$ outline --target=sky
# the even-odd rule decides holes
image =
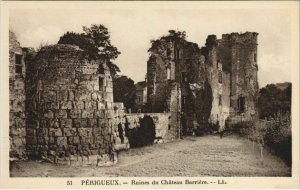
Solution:
[[[121,73],[131,78],[136,82],[144,80],[146,74],[147,62],[149,55],[147,51],[150,46],[150,40],[159,38],[160,36],[168,34],[168,30],[172,29],[186,31],[188,41],[197,43],[200,47],[204,46],[207,35],[214,34],[220,39],[222,34],[234,32],[245,32],[247,31],[259,33],[258,40],[258,77],[260,88],[267,84],[291,81],[291,28],[290,13],[284,9],[217,9],[215,8],[205,9],[195,4],[195,7],[187,9],[181,8],[154,8],[140,9],[134,8],[130,9],[114,8],[110,9],[98,7],[93,7],[93,10],[82,7],[66,8],[68,9],[47,7],[47,6],[36,8],[11,8],[9,14],[9,26],[16,34],[19,41],[23,47],[32,47],[36,48],[41,44],[55,44],[66,31],[82,32],[82,26],[89,26],[92,24],[104,24],[109,30],[111,37],[111,43],[118,48],[121,53],[114,63],[120,67]]]

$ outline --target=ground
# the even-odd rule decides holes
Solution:
[[[140,177],[152,176],[159,177],[184,176],[279,176],[290,176],[291,169],[283,161],[271,154],[268,150],[264,150],[264,160],[261,159],[259,147],[255,145],[254,150],[251,142],[244,138],[238,137],[233,135],[229,135],[221,139],[217,136],[190,137],[170,143],[158,144],[141,148],[137,148],[119,152],[118,157],[118,164],[107,167],[98,167],[86,166],[86,167],[59,165],[38,161],[20,161],[16,162],[11,165],[11,176],[26,177],[83,177],[94,176],[98,177],[119,176],[129,177],[133,176]]]

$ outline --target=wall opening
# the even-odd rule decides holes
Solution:
[[[154,143],[154,140],[156,135],[155,128],[156,128],[153,119],[149,116],[144,116],[144,118],[140,119],[139,123],[139,127],[136,127],[128,130],[127,135],[129,141],[130,147],[134,148],[139,147],[150,145]]]
[[[239,97],[238,100],[238,113],[240,114],[245,112],[245,97]]]
[[[99,78],[99,91],[103,91],[104,89],[104,78],[100,77]]]
[[[18,54],[15,54],[15,73],[18,74],[22,74],[22,55]]]
[[[124,131],[122,125],[120,124],[118,124],[118,128],[119,138],[121,139],[121,143],[124,143],[124,139],[123,132]]]
[[[182,72],[181,75],[181,82],[186,82],[187,80],[187,73],[186,72]]]

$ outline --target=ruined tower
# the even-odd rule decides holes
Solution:
[[[237,33],[225,34],[222,35],[222,39],[217,39],[215,35],[208,36],[206,43],[207,52],[206,53],[206,62],[210,83],[213,89],[213,99],[211,117],[211,122],[219,122],[220,126],[224,127],[226,118],[236,122],[244,121],[253,119],[257,114],[255,106],[255,103],[258,90],[257,73],[258,69],[257,62],[257,33],[247,32],[241,34]]]
[[[42,47],[27,68],[28,78],[26,92],[28,102],[26,106],[28,112],[27,119],[26,128],[27,151],[30,158],[47,158],[54,161],[71,162],[83,161],[87,157],[86,163],[97,164],[99,160],[108,161],[112,159],[114,137],[113,118],[113,106],[112,79],[108,68],[105,63],[99,61],[89,60],[85,57],[83,51],[76,46],[60,44]],[[75,160],[71,159],[75,156]]]

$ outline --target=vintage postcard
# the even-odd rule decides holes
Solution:
[[[126,1],[122,2],[106,1],[83,2],[79,1],[1,1],[1,76],[0,189],[167,189],[232,188],[300,188],[299,179],[299,1],[210,1],[170,1],[156,2]]]

